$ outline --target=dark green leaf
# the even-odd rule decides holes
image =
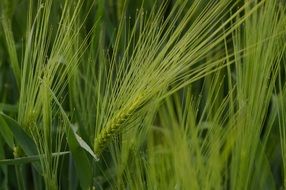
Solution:
[[[27,155],[36,155],[37,153],[37,149],[35,144],[31,137],[24,131],[18,123],[17,121],[16,121],[12,118],[8,116],[3,113],[1,113],[0,116],[0,118],[4,119],[8,125],[8,126],[14,135],[14,136],[16,140]]]
[[[92,167],[89,159],[84,150],[79,143],[75,134],[73,130],[71,128],[67,133],[67,138],[69,146],[70,149],[75,163],[75,166],[80,183],[82,189],[89,189],[92,183]]]
[[[17,121],[3,113],[0,113],[0,118],[6,122],[10,130],[13,134],[16,141],[23,150],[27,156],[33,156],[38,154],[38,153],[36,145],[32,139],[21,127],[18,123]],[[38,162],[34,162],[33,165],[36,168],[39,173],[43,173],[41,171],[40,163]]]
[[[13,134],[9,127],[8,126],[6,122],[3,118],[4,117],[0,116],[0,133],[2,136],[4,140],[8,145],[11,149],[13,149],[15,145],[14,144]]]

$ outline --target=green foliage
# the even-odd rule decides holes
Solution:
[[[166,1],[96,0],[2,0],[0,4],[0,144],[0,189],[200,189],[286,189],[286,120],[285,51],[286,27],[285,2],[277,0],[255,0],[251,1],[213,0]]]

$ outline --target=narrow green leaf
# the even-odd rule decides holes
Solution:
[[[0,160],[0,165],[11,165],[24,164],[33,162],[38,161],[45,155],[34,155],[32,156],[23,157],[11,159],[6,159]],[[61,156],[71,153],[69,151],[65,151],[65,152],[52,153],[53,158],[54,157]]]
[[[89,189],[92,183],[92,167],[89,159],[81,145],[79,143],[75,134],[73,130],[68,130],[67,134],[67,138],[70,150],[71,150],[72,156],[74,160],[75,166],[80,183],[82,189]]]
[[[14,135],[14,136],[16,140],[27,155],[36,155],[38,152],[35,144],[31,137],[24,131],[18,123],[17,121],[3,113],[0,113],[1,118],[5,120],[8,125],[8,126]]]
[[[76,134],[76,126],[71,124],[67,116],[60,103],[53,92],[53,91],[50,90],[50,92],[57,105],[58,105],[63,116],[66,121],[67,122],[68,122],[70,127],[66,132],[68,144],[73,158],[75,162],[75,166],[76,170],[80,183],[82,189],[89,189],[91,184],[92,184],[92,166],[88,157],[85,151],[89,152],[94,158],[96,160],[98,160],[96,156],[88,145],[81,137]]]
[[[50,91],[51,94],[55,101],[59,107],[63,116],[68,123],[69,123],[72,130],[71,130],[73,134],[72,135],[72,140],[75,140],[76,142],[76,146],[78,146],[82,148],[88,152],[96,161],[99,161],[98,157],[96,156],[90,147],[76,132],[78,127],[76,125],[72,125],[69,121],[68,117],[62,107],[58,100],[52,91]],[[68,135],[67,135],[68,137],[70,136]]]
[[[0,133],[2,136],[4,140],[12,150],[15,146],[14,143],[13,134],[11,130],[9,128],[7,124],[3,118],[3,117],[0,116]]]
[[[96,161],[99,161],[99,158],[95,155],[93,151],[87,143],[76,133],[76,127],[75,125],[71,125],[72,130],[77,141],[81,148],[82,148],[88,152]]]
[[[4,119],[11,132],[12,132],[16,141],[23,150],[27,156],[31,156],[39,154],[38,153],[37,148],[34,142],[30,136],[24,131],[18,123],[17,121],[3,113],[0,113],[0,118]],[[41,167],[39,162],[34,162],[33,165],[39,173],[43,173],[41,171]]]

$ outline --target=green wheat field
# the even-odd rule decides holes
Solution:
[[[286,190],[286,0],[0,0],[0,189],[8,190],[185,190]]]

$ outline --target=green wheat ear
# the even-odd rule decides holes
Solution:
[[[131,118],[131,116],[141,108],[145,101],[144,102],[143,96],[138,96],[135,100],[126,105],[123,109],[119,110],[119,112],[107,122],[106,126],[102,129],[95,139],[94,146],[94,151],[96,155],[100,155],[109,142],[111,141],[113,137],[119,134],[121,130],[123,125],[127,120]]]

